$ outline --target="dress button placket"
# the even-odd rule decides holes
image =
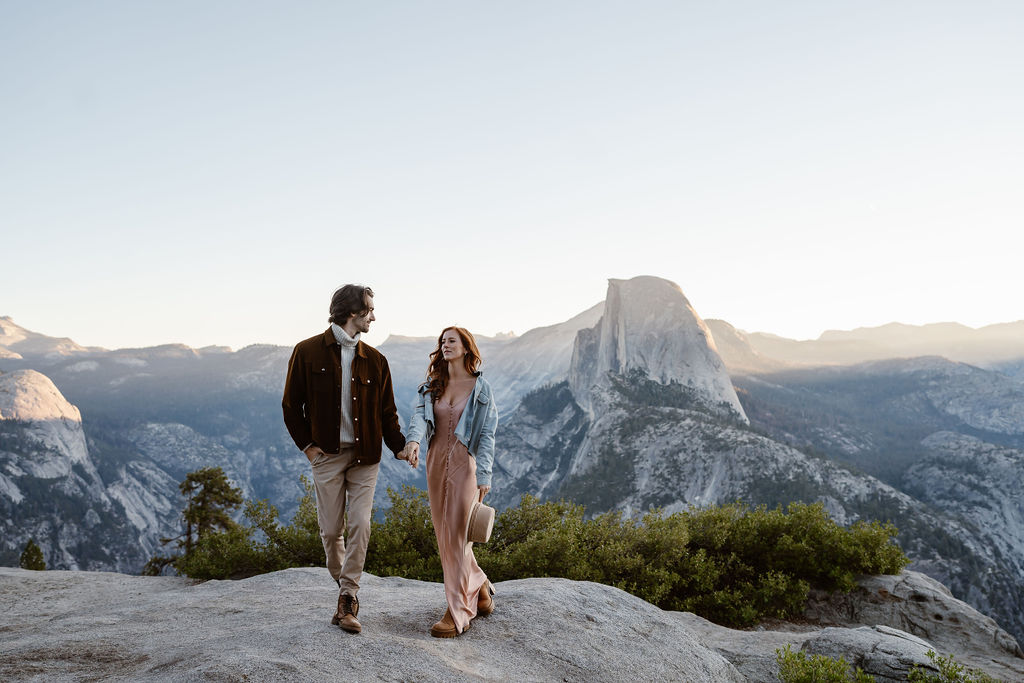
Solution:
[[[448,474],[450,467],[450,461],[452,453],[452,439],[454,435],[453,418],[453,405],[449,403],[445,405],[448,415],[448,425],[446,445],[445,466],[445,474],[443,488],[443,499],[448,500],[448,487],[449,479]]]

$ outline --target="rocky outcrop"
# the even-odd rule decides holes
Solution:
[[[606,385],[610,376],[630,376],[637,373],[647,379],[663,385],[675,384],[685,388],[710,407],[726,406],[744,423],[746,418],[708,327],[698,315],[676,284],[660,278],[642,276],[626,280],[610,279],[602,317],[595,327],[579,331],[575,341],[569,375],[569,386],[577,403],[591,416],[601,409],[594,404],[594,390]]]
[[[926,654],[934,649],[932,645],[917,637],[900,630],[885,626],[862,626],[854,629],[829,627],[805,641],[801,649],[808,653],[837,659],[842,658],[852,666],[861,669],[881,683],[900,683],[906,681],[911,670],[916,666],[932,672],[938,671]]]
[[[943,359],[915,359],[906,372],[918,371],[913,364],[918,362],[922,366],[920,372],[934,374],[925,393],[931,403],[945,414],[958,419],[971,428],[1003,435],[1024,435],[1024,384],[993,371],[984,371],[966,364],[951,364]]]
[[[736,667],[749,683],[778,683],[778,668],[776,651],[785,649],[788,645],[792,650],[799,650],[804,642],[819,630],[814,627],[779,623],[771,626],[747,630],[733,629],[716,624],[690,612],[673,612],[674,616],[705,645],[715,650]]]
[[[972,603],[990,607],[995,614],[1007,614],[1006,604],[1017,606],[1016,619],[1005,624],[1024,631],[1024,571],[1024,449],[996,445],[968,435],[943,430],[928,436],[920,442],[926,454],[909,468],[903,478],[903,488],[920,500],[959,519],[965,520],[977,530],[980,540],[1010,568],[1016,580],[1008,582],[1002,589],[987,596],[975,594],[970,596]]]
[[[1024,654],[1016,640],[993,620],[952,595],[946,586],[930,577],[916,571],[904,571],[898,576],[860,576],[857,588],[850,593],[814,594],[804,614],[806,619],[817,623],[849,626],[859,624],[883,624],[918,636],[933,644],[941,652],[962,652],[970,663],[979,666],[990,660],[1015,660],[1024,676]]]
[[[79,410],[67,401],[47,377],[33,370],[21,370],[0,375],[0,531],[0,558],[15,558],[33,537],[42,548],[48,565],[70,568],[127,567],[119,562],[127,556],[138,563],[142,550],[133,545],[122,549],[116,540],[124,529],[124,514],[109,496],[95,464],[90,457]]]
[[[906,571],[897,576],[861,576],[856,589],[849,594],[814,592],[802,619],[795,622],[772,621],[750,630],[729,629],[688,613],[676,613],[676,617],[705,644],[720,652],[751,682],[777,683],[776,651],[787,646],[810,653],[843,658],[883,681],[894,680],[905,681],[907,671],[915,664],[934,670],[926,652],[930,649],[942,656],[953,654],[957,661],[1006,681],[1024,680],[1024,660],[1017,642],[989,618],[952,596],[943,585],[918,572]]]
[[[354,637],[329,624],[338,591],[323,568],[290,569],[239,581],[195,582],[184,578],[0,568],[0,680],[349,680],[372,681],[540,680],[577,681],[680,680],[690,683],[777,683],[776,650],[787,647],[845,659],[883,680],[905,680],[906,671],[915,663],[932,668],[926,654],[929,648],[1007,681],[1024,680],[1024,659],[1005,646],[1013,640],[985,643],[983,637],[963,638],[963,633],[985,623],[985,618],[962,603],[914,600],[913,595],[935,589],[926,577],[909,572],[899,577],[862,577],[862,589],[848,595],[826,616],[823,597],[800,623],[777,622],[749,630],[726,629],[689,613],[663,611],[618,589],[598,584],[553,578],[527,579],[497,583],[496,610],[491,616],[474,620],[468,632],[453,640],[433,639],[427,629],[443,612],[444,596],[441,584],[364,574],[360,593],[362,633]],[[930,620],[927,633],[912,634],[891,623],[911,624],[919,610],[949,609],[944,620]],[[875,604],[887,585],[908,600],[889,600],[882,611]],[[842,617],[843,621],[813,623],[824,616]]]
[[[49,378],[33,370],[21,370],[0,375],[0,420],[17,422],[25,425],[26,434],[42,451],[58,454],[58,458],[48,458],[44,461],[26,459],[23,465],[31,471],[34,476],[45,477],[67,476],[73,464],[84,464],[88,462],[88,452],[79,409],[68,402]]]
[[[325,569],[291,569],[240,581],[211,581],[197,585],[184,578],[130,576],[105,573],[41,572],[0,568],[0,679],[61,681],[90,679],[144,681],[189,680],[536,681],[678,680],[693,683],[739,683],[745,679],[720,655],[704,646],[673,615],[613,587],[561,579],[530,579],[497,583],[496,610],[491,616],[474,620],[468,632],[453,640],[431,638],[427,630],[443,613],[444,595],[442,585],[364,574],[360,592],[362,634],[350,635],[329,624],[338,591]]]

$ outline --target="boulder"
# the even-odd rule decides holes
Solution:
[[[897,629],[885,626],[863,626],[854,629],[831,627],[826,628],[805,642],[801,649],[810,654],[821,655],[837,659],[842,658],[852,666],[861,668],[880,682],[904,682],[915,664],[932,672],[938,672],[926,654],[935,648],[922,639]]]
[[[913,634],[934,644],[938,653],[958,652],[958,659],[979,667],[990,661],[1002,659],[1015,660],[1024,675],[1024,656],[1017,641],[991,618],[982,614],[966,603],[952,596],[948,588],[938,581],[918,572],[904,571],[898,575],[875,575],[858,577],[858,588],[850,593],[813,594],[803,617],[815,622],[832,625],[885,625]]]
[[[794,650],[799,650],[804,642],[819,629],[784,623],[776,624],[773,629],[733,629],[716,624],[690,612],[674,612],[675,616],[686,629],[694,634],[701,642],[715,650],[733,664],[740,673],[751,683],[778,683],[778,667],[776,650],[783,650],[788,644]]]
[[[915,636],[884,626],[849,628],[828,627],[823,629],[809,625],[780,622],[772,624],[772,628],[761,627],[748,630],[732,629],[715,624],[691,613],[677,613],[677,619],[703,643],[713,648],[729,660],[750,683],[778,683],[777,650],[783,650],[788,644],[792,649],[835,658],[842,657],[853,666],[859,666],[880,681],[905,681],[910,668],[916,663],[931,671],[936,671],[927,656],[930,645]]]

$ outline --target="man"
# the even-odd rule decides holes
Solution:
[[[348,284],[335,291],[330,302],[330,329],[296,345],[289,362],[282,404],[285,425],[297,446],[303,450],[312,467],[320,530],[328,569],[340,588],[338,604],[332,623],[351,633],[360,633],[358,589],[369,538],[372,503],[382,449],[382,439],[396,456],[401,458],[406,440],[400,430],[388,362],[382,354],[359,339],[375,319],[373,293],[369,287]],[[344,540],[346,511],[348,542]]]

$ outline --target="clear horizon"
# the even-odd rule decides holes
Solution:
[[[485,335],[557,324],[604,299],[607,279],[649,274],[675,281],[702,317],[794,339],[816,339],[825,330],[955,321],[973,328],[1024,319],[1020,187],[1024,186],[1024,89],[1016,88],[1024,61],[1024,5],[1017,3],[742,1],[723,6],[653,0],[489,5],[466,1],[394,5],[309,2],[296,5],[185,2],[170,6],[112,1],[0,4],[0,83],[5,103],[0,113],[0,223],[3,227],[0,312],[27,329],[107,348],[142,347],[175,341],[193,346],[291,345],[325,327],[330,292],[347,281],[374,287],[379,318],[367,340],[380,344],[390,333],[430,337],[454,322]]]
[[[105,346],[101,344],[92,344],[83,342],[73,334],[45,332],[22,325],[15,317],[0,313],[0,318],[8,318],[16,325],[32,332],[55,338],[67,338],[83,347],[99,347],[109,351],[133,348],[146,348],[174,344],[183,344],[195,350],[211,346],[230,347],[233,352],[250,345],[268,344],[278,346],[290,347],[302,339],[293,342],[280,343],[261,341],[255,341],[239,346],[233,346],[226,344],[205,344],[198,346],[179,340],[166,340],[151,344]],[[390,335],[412,338],[431,338],[435,334],[408,334],[398,330],[392,330],[382,338],[371,325],[371,331],[362,338],[375,347],[383,344]],[[842,328],[831,328],[814,337],[801,339],[777,334],[768,330],[745,330],[734,325],[738,329],[747,334],[765,334],[778,336],[797,341],[815,341],[824,333],[832,331],[854,331],[865,326]],[[1021,319],[996,322],[978,326],[965,325],[956,321],[938,321],[911,326],[917,327],[948,324],[965,326],[973,330],[978,330],[991,325],[1010,324],[1024,321]],[[509,330],[490,333],[472,331],[478,336],[491,337],[511,333],[518,338],[535,327],[520,331]],[[892,321],[879,325],[867,326],[867,330],[893,324],[900,325],[910,325],[899,321]],[[717,319],[732,324],[730,320],[719,318],[705,318],[701,316],[702,320]],[[318,333],[314,329],[307,337]],[[325,321],[323,329],[328,327]]]

